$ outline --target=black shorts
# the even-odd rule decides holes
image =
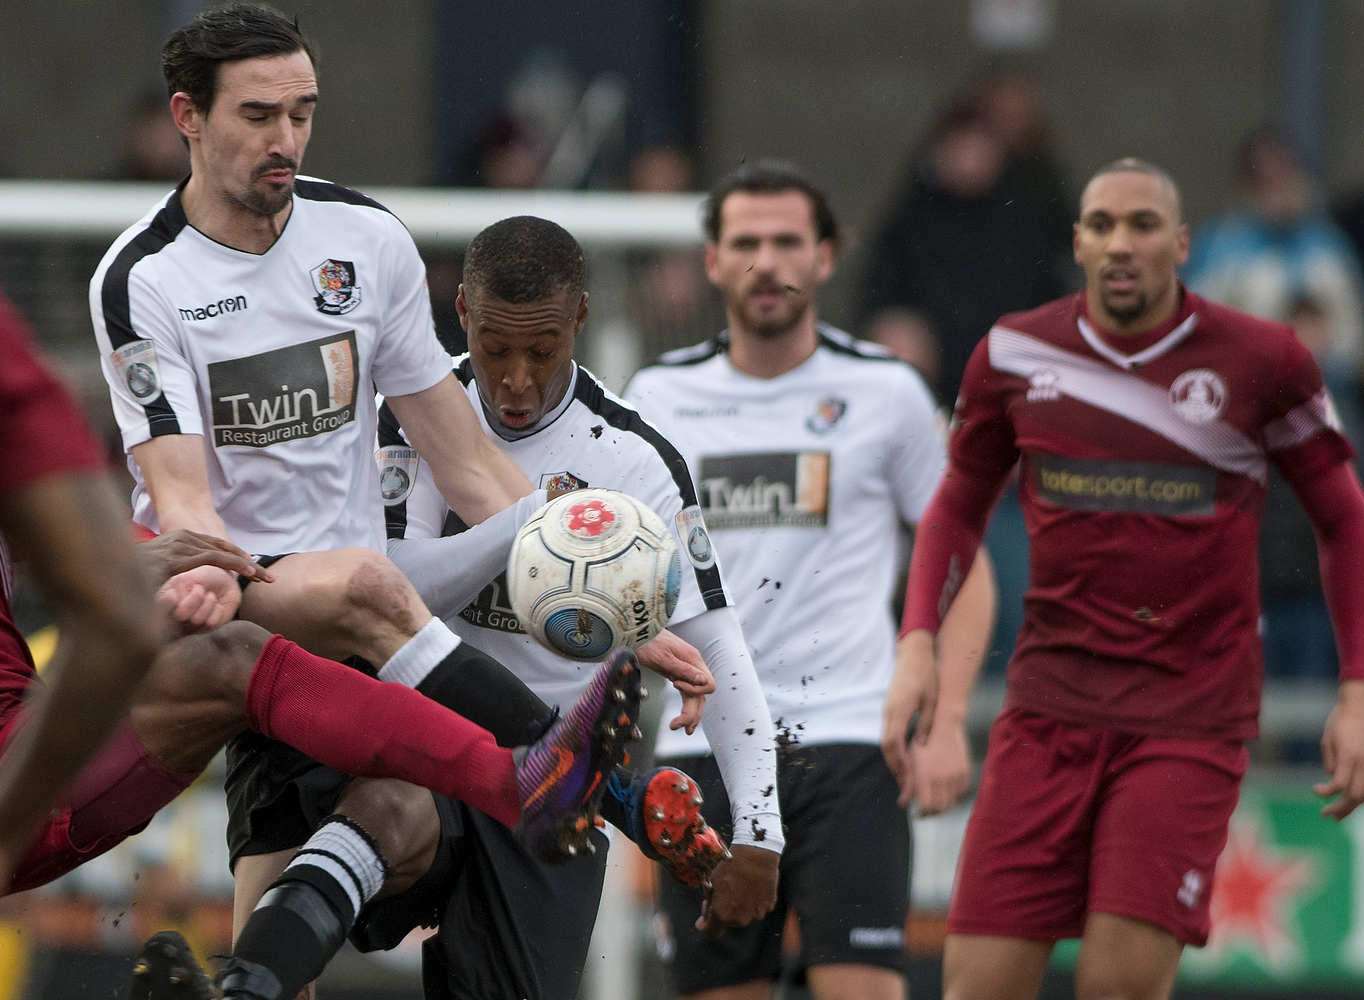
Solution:
[[[709,940],[693,928],[701,906],[701,893],[667,878],[660,879],[660,951],[669,958],[673,983],[679,993],[688,994],[765,979],[777,980],[781,970],[781,938],[788,908],[795,910],[800,930],[802,967],[846,962],[905,971],[903,931],[908,910],[911,845],[908,814],[897,805],[898,788],[877,747],[860,744],[831,744],[785,750],[778,756],[778,790],[785,832],[777,906],[765,919]],[[711,756],[673,758],[666,761],[693,776],[701,787],[705,819],[729,839],[731,831],[730,808],[717,765]]]
[[[544,865],[528,855],[506,826],[460,803],[454,803],[454,817],[458,824],[457,862],[449,879],[438,934],[425,942],[423,955],[425,997],[429,1000],[575,1000],[578,994],[598,910],[606,868],[607,839],[599,830],[590,833],[597,851],[558,865]]]
[[[608,842],[603,833],[592,831],[598,853],[549,867],[530,857],[507,827],[459,801],[434,794],[441,832],[435,860],[430,870],[407,892],[366,905],[351,932],[351,941],[360,951],[389,950],[416,928],[440,925],[440,935],[426,941],[423,960],[427,1000],[573,1000],[577,994],[601,897]],[[301,846],[334,809],[351,777],[319,764],[290,747],[248,731],[229,743],[227,757],[228,845],[231,864],[244,855],[265,854]],[[368,672],[368,665],[356,659],[351,665]]]
[[[268,568],[293,553],[284,553],[273,555],[253,555],[253,559],[257,565],[263,569]],[[237,581],[240,590],[244,592],[248,586],[255,581],[251,578],[238,574]]]

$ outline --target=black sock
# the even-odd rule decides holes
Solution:
[[[554,712],[511,671],[489,656],[462,641],[452,653],[436,665],[417,686],[416,690],[491,732],[500,746],[507,747],[520,746],[538,739],[553,720]]]
[[[292,1000],[303,987],[318,977],[345,941],[362,904],[379,890],[387,868],[372,839],[345,817],[334,816],[326,820],[260,900],[241,933],[231,956],[217,977],[226,997],[246,997],[264,1000]]]

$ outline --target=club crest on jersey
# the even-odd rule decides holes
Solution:
[[[836,397],[826,397],[818,402],[815,413],[808,418],[806,422],[807,429],[817,434],[829,433],[846,413],[848,406],[846,400]]]
[[[589,484],[584,480],[567,471],[542,474],[539,481],[539,488],[544,489],[554,496],[580,489],[586,488]]]
[[[704,517],[700,506],[694,505],[683,509],[675,517],[676,534],[689,560],[696,569],[708,569],[715,565],[715,555],[709,535],[704,522]]]
[[[314,299],[317,311],[330,315],[347,314],[360,304],[361,290],[357,284],[354,262],[328,259],[309,271],[318,294]]]
[[[1171,404],[1176,412],[1182,419],[1195,424],[1206,424],[1218,419],[1224,410],[1228,394],[1227,385],[1214,370],[1201,368],[1187,371],[1178,376],[1171,385],[1169,393]]]
[[[115,370],[137,402],[146,403],[162,393],[159,375],[159,366],[155,345],[150,341],[138,339],[123,345],[113,351],[111,359]]]
[[[400,446],[386,446],[376,451],[376,460],[380,470],[380,491],[384,506],[393,506],[405,502],[410,495],[416,479],[419,461],[419,455],[416,449]]]

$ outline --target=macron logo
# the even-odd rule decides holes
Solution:
[[[232,298],[228,298],[193,309],[179,308],[179,313],[182,320],[189,321],[197,321],[216,317],[228,313],[246,310],[248,306],[246,297],[242,294]]]

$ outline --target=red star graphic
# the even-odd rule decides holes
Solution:
[[[617,519],[614,513],[602,500],[593,500],[573,505],[569,510],[568,529],[575,534],[597,537]]]
[[[1238,945],[1256,956],[1269,968],[1278,969],[1292,964],[1300,956],[1295,929],[1289,926],[1293,906],[1302,892],[1315,881],[1315,866],[1311,858],[1302,854],[1292,857],[1278,851],[1263,839],[1258,823],[1250,819],[1232,823],[1227,846],[1217,864],[1211,901],[1211,933],[1207,951],[1219,955]]]

